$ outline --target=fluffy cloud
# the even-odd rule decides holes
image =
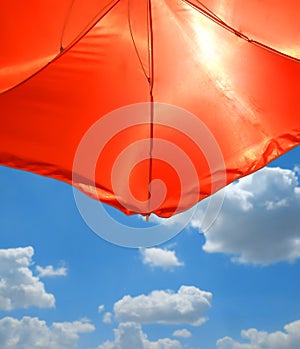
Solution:
[[[175,267],[183,266],[183,263],[179,261],[174,251],[158,248],[142,248],[140,250],[144,264],[150,265],[152,267],[160,267],[167,270],[174,270],[174,266]]]
[[[260,331],[256,329],[252,329],[246,330],[241,332],[241,337],[245,340],[242,342],[248,341],[248,343],[241,343],[236,341],[229,337],[223,338],[217,341],[217,348],[220,349],[298,349],[300,346],[300,320],[299,320],[284,326],[284,331],[279,331],[271,333]]]
[[[116,318],[121,322],[155,323],[168,324],[177,324],[186,323],[197,326],[203,324],[206,320],[204,314],[211,306],[212,294],[201,290],[193,286],[181,286],[177,293],[171,291],[159,290],[152,291],[149,295],[140,295],[136,297],[132,297],[129,295],[125,296],[114,305],[114,310]]]
[[[115,341],[108,341],[98,347],[98,349],[131,349],[135,348],[144,349],[182,349],[180,342],[176,340],[172,340],[168,338],[160,339],[157,341],[149,341],[146,336],[143,332],[140,324],[129,322],[125,323],[120,323],[118,328],[114,330],[115,334]]]
[[[36,269],[38,273],[39,277],[45,277],[62,276],[66,276],[67,274],[67,268],[63,267],[62,267],[55,269],[54,268],[52,265],[49,265],[45,267],[37,266]]]
[[[99,305],[98,308],[98,312],[100,313],[104,311],[105,307],[105,305]]]
[[[188,338],[192,336],[192,333],[186,329],[180,329],[182,330],[177,330],[173,332],[173,336],[175,337]]]
[[[0,310],[6,310],[6,311],[18,308],[25,308],[31,306],[46,307],[54,307],[55,303],[55,299],[53,295],[46,292],[43,284],[38,277],[35,277],[30,269],[32,262],[32,257],[34,253],[34,249],[31,247],[27,247],[23,248],[5,249],[0,250]]]
[[[208,252],[220,252],[232,255],[234,262],[260,264],[265,265],[282,261],[294,262],[300,255],[300,221],[299,217],[300,207],[300,189],[295,171],[278,168],[265,168],[232,184],[225,189],[225,199],[221,210],[214,224],[205,232],[206,242],[203,248]],[[201,223],[196,218],[190,223],[201,230]],[[200,208],[200,216],[205,207],[205,201]]]
[[[103,317],[103,323],[107,324],[111,324],[112,322],[112,313],[108,312],[106,312]]]
[[[0,320],[0,348],[5,349],[71,349],[76,348],[80,333],[84,333],[91,332],[95,330],[94,326],[87,321],[64,322],[60,323],[53,323],[51,327],[47,326],[46,322],[36,318],[28,317],[24,317],[20,320],[10,317],[6,317]]]

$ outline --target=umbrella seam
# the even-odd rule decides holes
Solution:
[[[197,7],[196,5],[192,3],[188,0],[180,0],[204,15],[209,19],[216,23],[237,36],[242,39],[246,41],[262,48],[280,56],[283,56],[284,58],[289,59],[295,61],[299,63],[300,59],[279,51],[265,44],[250,38],[236,29],[232,27],[220,18],[212,11],[204,5],[199,1],[197,0],[198,4],[204,8]]]
[[[145,68],[142,62],[142,60],[137,47],[135,39],[133,33],[131,19],[130,10],[131,0],[128,0],[128,23],[130,35],[134,46],[135,51],[144,74],[148,82],[149,82],[150,78],[149,74],[147,73]],[[148,59],[148,63],[149,65],[149,61]],[[149,37],[149,32],[148,35]]]
[[[151,0],[148,0],[148,35],[149,65],[149,69],[150,75],[149,73],[150,101],[150,129],[149,162],[148,185],[148,217],[151,212],[150,211],[151,186],[152,178],[153,156],[153,149],[154,127],[154,101],[153,92],[154,72],[153,49],[153,40],[152,11]]]
[[[64,50],[63,45],[63,38],[65,33],[66,27],[70,17],[75,0],[71,0],[67,13],[65,19],[63,26],[62,31],[60,42],[60,52],[62,52]]]

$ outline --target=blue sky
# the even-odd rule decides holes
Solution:
[[[222,208],[215,222],[208,231],[202,232],[200,219],[202,206],[184,230],[166,243],[149,249],[131,249],[112,244],[99,237],[86,225],[76,207],[71,186],[51,179],[3,167],[0,172],[0,349],[48,348],[53,349],[135,349],[178,349],[297,349],[300,344],[300,187],[298,182],[300,167],[300,146],[281,157],[264,169],[227,187]],[[138,216],[127,220],[138,228],[145,224]],[[107,211],[116,215],[111,208]],[[104,224],[103,231],[108,229]]]

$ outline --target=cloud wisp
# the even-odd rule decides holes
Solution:
[[[112,315],[113,317],[112,313],[108,312],[106,312],[103,316],[103,323],[107,324],[111,324],[112,322]]]
[[[173,336],[175,337],[184,338],[188,338],[192,336],[192,333],[186,329],[178,329],[180,330],[176,330],[173,332]]]
[[[62,276],[66,276],[68,271],[67,268],[63,267],[60,267],[56,269],[51,265],[45,266],[47,267],[36,266],[36,271],[38,272],[38,276],[42,278],[43,277],[51,277]]]

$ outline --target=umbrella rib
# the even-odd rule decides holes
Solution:
[[[250,38],[246,35],[237,30],[229,25],[225,22],[207,7],[198,0],[195,1],[202,7],[197,7],[195,4],[188,0],[180,0],[185,3],[204,15],[208,18],[229,31],[248,42],[258,46],[269,51],[273,53],[284,57],[291,60],[298,62],[300,62],[300,59],[279,51],[265,44]]]
[[[65,19],[62,30],[62,32],[60,40],[60,52],[62,52],[64,50],[63,45],[63,38],[65,33],[66,27],[70,17],[75,0],[71,0]]]
[[[128,20],[129,30],[132,41],[134,48],[135,51],[142,69],[144,74],[147,79],[148,83],[150,78],[149,75],[150,74],[147,74],[146,70],[143,64],[141,57],[139,53],[135,39],[133,33],[131,19],[130,11],[131,5],[131,0],[128,0]]]
[[[153,93],[154,71],[153,48],[153,28],[152,13],[151,0],[148,0],[147,23],[148,21],[148,49],[149,71],[149,77],[148,81],[150,90],[149,89],[150,97],[150,134],[149,157],[149,161],[148,184],[148,208],[147,221],[151,212],[150,211],[151,186],[152,178],[153,156],[153,149],[154,127],[154,100]]]
[[[99,10],[96,14],[82,30],[73,41],[67,48],[69,48],[73,46],[79,41],[92,29],[112,10],[120,1],[121,0],[112,0],[107,4]]]
[[[148,19],[147,17],[148,25],[148,46],[149,74],[149,79],[150,93],[152,96],[153,84],[154,63],[153,61],[153,30],[152,11],[151,0],[148,0]]]
[[[150,115],[149,119],[150,123],[149,140],[149,157],[148,180],[147,195],[148,205],[146,218],[147,222],[151,212],[150,211],[151,186],[152,178],[153,152],[154,125],[154,108],[153,101],[154,103],[153,90],[153,72],[154,68],[153,57],[153,34],[152,17],[152,13],[151,0],[148,0],[147,5],[147,35],[148,57],[148,66],[149,72],[147,73],[142,61],[133,33],[132,27],[130,10],[131,6],[131,0],[128,0],[128,22],[130,34],[134,48],[143,72],[147,80],[149,85],[150,103]]]

